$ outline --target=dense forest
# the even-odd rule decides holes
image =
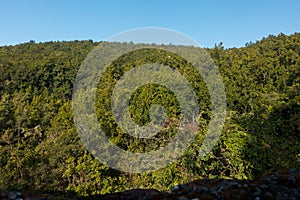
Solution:
[[[13,46],[0,46],[0,186],[0,190],[19,190],[60,191],[80,195],[103,194],[133,188],[154,188],[167,191],[177,184],[205,178],[256,179],[269,172],[300,167],[300,33],[288,36],[283,34],[276,36],[271,35],[256,42],[247,43],[245,47],[225,49],[221,43],[210,49],[206,49],[221,73],[226,90],[227,104],[227,112],[225,124],[217,145],[204,159],[199,156],[201,142],[207,130],[210,117],[210,102],[205,83],[196,73],[188,78],[195,83],[193,87],[199,97],[199,105],[201,109],[198,134],[193,143],[181,158],[164,168],[150,172],[133,174],[117,171],[94,158],[85,147],[81,141],[74,124],[72,112],[72,92],[75,79],[80,66],[90,51],[101,43],[90,41],[52,42],[40,43],[30,42]],[[155,85],[147,85],[136,91],[131,99],[130,109],[138,124],[146,124],[149,120],[149,107],[154,104],[161,104],[165,106],[170,120],[166,127],[156,135],[154,141],[134,138],[127,135],[118,128],[108,107],[113,84],[119,79],[126,70],[141,63],[146,59],[171,66],[179,62],[178,70],[182,72],[190,70],[188,63],[179,61],[176,56],[155,50],[144,49],[124,56],[112,63],[97,88],[97,114],[99,122],[111,140],[120,147],[132,152],[147,152],[167,143],[179,127],[175,120],[179,114],[178,103],[167,88]],[[143,104],[146,97],[149,103]]]

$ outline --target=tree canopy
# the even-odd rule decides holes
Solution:
[[[19,190],[62,191],[85,195],[113,192],[138,187],[144,188],[149,187],[166,190],[177,184],[201,178],[226,178],[253,179],[272,171],[294,167],[299,168],[300,153],[300,33],[288,36],[283,34],[276,36],[271,35],[259,41],[248,43],[245,47],[226,49],[219,45],[207,50],[221,73],[226,90],[227,102],[227,113],[225,125],[217,146],[202,160],[199,155],[201,143],[208,128],[211,113],[209,96],[205,83],[197,73],[193,73],[188,63],[167,52],[145,49],[121,57],[112,64],[98,85],[96,106],[99,123],[106,131],[108,137],[118,146],[132,152],[144,152],[157,149],[160,145],[165,145],[178,129],[176,118],[181,114],[178,103],[171,91],[159,85],[149,84],[138,89],[131,98],[130,110],[137,124],[147,124],[149,120],[149,108],[156,103],[167,106],[168,122],[165,128],[157,134],[153,140],[138,139],[125,134],[116,124],[109,108],[113,84],[129,69],[147,60],[167,65],[176,66],[182,73],[186,70],[197,94],[200,112],[198,133],[194,142],[182,157],[167,167],[152,172],[132,174],[123,173],[113,169],[97,160],[88,152],[78,136],[72,117],[72,89],[79,67],[90,51],[97,46],[100,42],[86,41],[58,42],[37,43],[32,42],[11,46],[0,46],[0,190],[13,189]]]

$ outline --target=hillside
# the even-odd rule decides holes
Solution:
[[[153,172],[130,174],[116,171],[101,163],[90,154],[81,142],[73,122],[72,111],[72,91],[77,71],[89,52],[100,43],[89,41],[55,42],[39,43],[32,42],[11,46],[0,46],[0,190],[39,191],[53,191],[85,196],[123,191],[132,188],[152,188],[168,192],[176,185],[193,181],[197,179],[236,179],[247,180],[258,179],[266,173],[300,167],[300,33],[288,36],[282,34],[275,36],[271,35],[245,47],[226,49],[220,44],[207,51],[220,71],[226,89],[227,103],[227,115],[225,125],[217,145],[210,154],[203,159],[199,158],[200,144],[207,129],[210,116],[210,103],[205,84],[201,78],[196,75],[190,76],[190,80],[194,80],[196,92],[199,97],[199,105],[203,111],[199,120],[200,127],[196,139],[184,156],[167,167]],[[104,81],[109,84],[99,84],[96,106],[99,123],[105,128],[107,134],[116,145],[133,152],[146,152],[168,142],[167,138],[176,132],[176,122],[168,124],[168,128],[159,134],[155,142],[135,139],[128,136],[118,129],[111,115],[104,115],[110,112],[105,109],[111,101],[106,101],[112,90],[107,85],[112,85],[125,70],[129,62],[132,66],[144,61],[140,54],[133,54],[121,58],[113,64],[110,73],[106,74]],[[140,124],[149,122],[149,106],[159,101],[153,96],[149,96],[150,100],[143,110],[141,103],[156,89],[165,100],[158,102],[165,105],[169,102],[174,102],[168,111],[171,119],[178,117],[178,105],[170,92],[161,87],[149,86],[136,93],[132,99],[134,103],[131,108]],[[172,64],[177,58],[165,62],[158,52],[153,52],[144,52],[146,56],[159,63]],[[180,69],[188,69],[188,65],[184,62],[179,65]]]

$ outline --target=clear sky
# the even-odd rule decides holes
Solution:
[[[0,46],[9,45],[27,42],[32,39],[38,42],[48,41],[75,40],[91,39],[95,41],[100,41],[120,32],[135,28],[148,27],[159,27],[171,29],[181,32],[193,38],[203,47],[213,47],[215,43],[223,42],[225,47],[237,47],[244,46],[246,42],[259,40],[271,34],[276,35],[280,33],[289,34],[300,32],[300,0],[197,0],[193,1],[165,0],[79,0],[0,0]]]

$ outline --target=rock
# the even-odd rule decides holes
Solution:
[[[179,189],[179,185],[175,185],[173,189],[174,190],[178,190]]]
[[[273,180],[277,181],[279,176],[279,173],[278,172],[274,172],[272,175],[271,179],[272,177],[272,181]]]
[[[199,191],[200,194],[207,193],[210,191],[209,188],[208,188],[204,186],[200,187],[196,190]]]
[[[294,185],[296,182],[296,180],[294,176],[290,175],[288,175],[287,179],[290,184]]]
[[[261,189],[267,189],[269,187],[265,184],[263,184],[259,186]]]
[[[188,200],[188,198],[184,196],[182,196],[177,199],[179,200]]]
[[[169,200],[189,200],[212,199],[228,200],[235,199],[239,199],[270,200],[274,199],[283,200],[287,199],[290,200],[296,200],[300,199],[300,190],[299,186],[300,172],[296,169],[291,169],[291,170],[278,173],[275,172],[264,177],[259,180],[225,180],[221,179],[205,180],[197,180],[191,183],[182,184],[174,186],[172,192],[168,193],[152,189],[133,189],[112,194],[96,195],[85,197],[80,197],[76,200],[91,200],[89,199],[106,200],[150,200],[162,199]],[[22,193],[14,191],[10,192],[0,192],[0,200],[42,200],[59,199],[55,195],[51,196],[43,194]]]
[[[260,196],[261,194],[261,189],[257,188],[256,189],[255,193],[254,191],[254,196]]]
[[[214,192],[220,191],[219,190],[221,186],[219,185],[215,185],[217,186],[213,186],[210,190]]]
[[[293,169],[290,169],[288,173],[292,174],[296,173],[300,173],[299,172],[296,168],[291,168]]]
[[[246,191],[242,189],[238,191],[240,192],[239,193],[242,195],[246,194]]]
[[[268,199],[272,199],[273,198],[273,194],[269,192],[265,192],[264,195],[265,198]]]
[[[182,189],[183,188],[185,191],[190,192],[194,189],[185,185],[180,185]]]
[[[16,199],[16,198],[21,196],[21,193],[19,192],[11,191],[13,192],[9,192],[8,197],[8,198],[12,200]]]
[[[241,185],[240,184],[236,182],[232,182],[231,184],[230,182],[230,186],[233,188],[238,189],[236,188],[241,188]]]

